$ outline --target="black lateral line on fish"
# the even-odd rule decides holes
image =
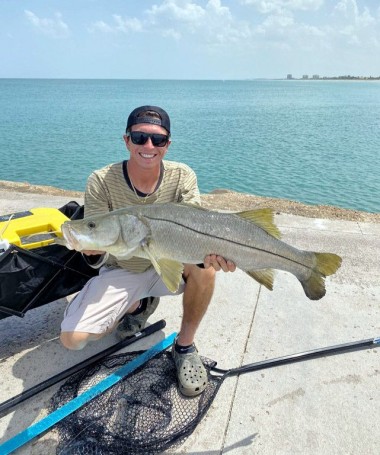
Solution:
[[[200,231],[178,222],[177,221],[158,218],[152,216],[143,215],[147,219],[151,219],[155,221],[160,221],[166,223],[171,223],[187,229],[195,233],[201,234],[211,238],[215,238],[219,240],[226,241],[230,242],[236,245],[257,250],[283,259],[292,262],[308,269],[312,269],[312,267],[307,266],[297,261],[281,255],[276,253],[271,252],[260,248],[242,244],[233,240],[223,238]],[[277,239],[276,239],[278,241],[282,241]]]

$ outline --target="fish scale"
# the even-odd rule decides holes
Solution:
[[[299,267],[299,275],[304,269],[308,270],[314,266],[313,253],[299,250],[269,235],[265,230],[235,214],[208,211],[194,207],[173,204],[174,208],[171,212],[165,212],[166,218],[161,217],[162,207],[152,205],[150,211],[137,209],[136,213],[148,220],[152,238],[151,245],[160,257],[176,257],[179,261],[187,263],[201,263],[207,254],[217,254],[234,261],[237,266],[245,271],[252,270],[252,263],[258,269],[269,268],[280,268],[278,261],[283,261],[283,270],[293,267]],[[182,244],[181,250],[176,248],[178,244]],[[187,217],[179,216],[187,213]],[[293,269],[288,271],[293,273]]]
[[[222,233],[216,229],[207,230],[200,222],[191,227],[184,223],[180,223],[152,218],[148,216],[149,223],[152,235],[152,246],[159,256],[168,257],[176,257],[179,261],[189,263],[202,263],[207,254],[217,254],[235,262],[238,267],[245,271],[251,270],[253,263],[260,269],[278,265],[275,260],[287,262],[298,264],[304,267],[305,262],[309,262],[307,269],[312,266],[312,253],[303,252],[275,239],[257,227],[256,238],[244,237],[244,228],[231,230],[224,226]],[[234,224],[249,224],[236,216],[237,220],[233,220]],[[182,243],[182,248],[178,251],[175,246]]]

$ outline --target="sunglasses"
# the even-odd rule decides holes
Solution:
[[[153,146],[158,147],[163,147],[168,144],[169,139],[169,135],[160,134],[156,133],[148,133],[136,131],[132,131],[132,132],[127,133],[127,136],[131,138],[132,143],[136,145],[145,145],[150,137]]]

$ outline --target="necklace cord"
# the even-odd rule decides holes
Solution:
[[[146,203],[148,197],[152,195],[157,189],[157,184],[155,187],[153,191],[151,192],[146,193],[144,196],[139,196],[136,189],[134,184],[133,183],[128,167],[129,162],[127,161],[126,167],[127,171],[128,178],[132,188],[135,195],[138,200],[144,202],[142,203]],[[158,181],[159,183],[160,181],[160,177]]]

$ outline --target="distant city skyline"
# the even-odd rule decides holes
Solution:
[[[288,73],[286,77],[287,80],[313,79],[316,80],[334,80],[338,79],[353,80],[378,80],[380,79],[380,75],[378,76],[361,76],[347,75],[331,76],[327,76],[316,74],[308,75],[310,74],[302,74],[302,76],[298,77],[293,75],[293,74]]]
[[[24,0],[15,2],[0,0],[0,78],[95,78],[136,79],[285,79],[287,74],[300,75],[364,75],[377,77],[380,73],[380,59],[374,56],[380,55],[380,5],[378,0],[149,0],[142,1],[104,0],[61,1]]]

